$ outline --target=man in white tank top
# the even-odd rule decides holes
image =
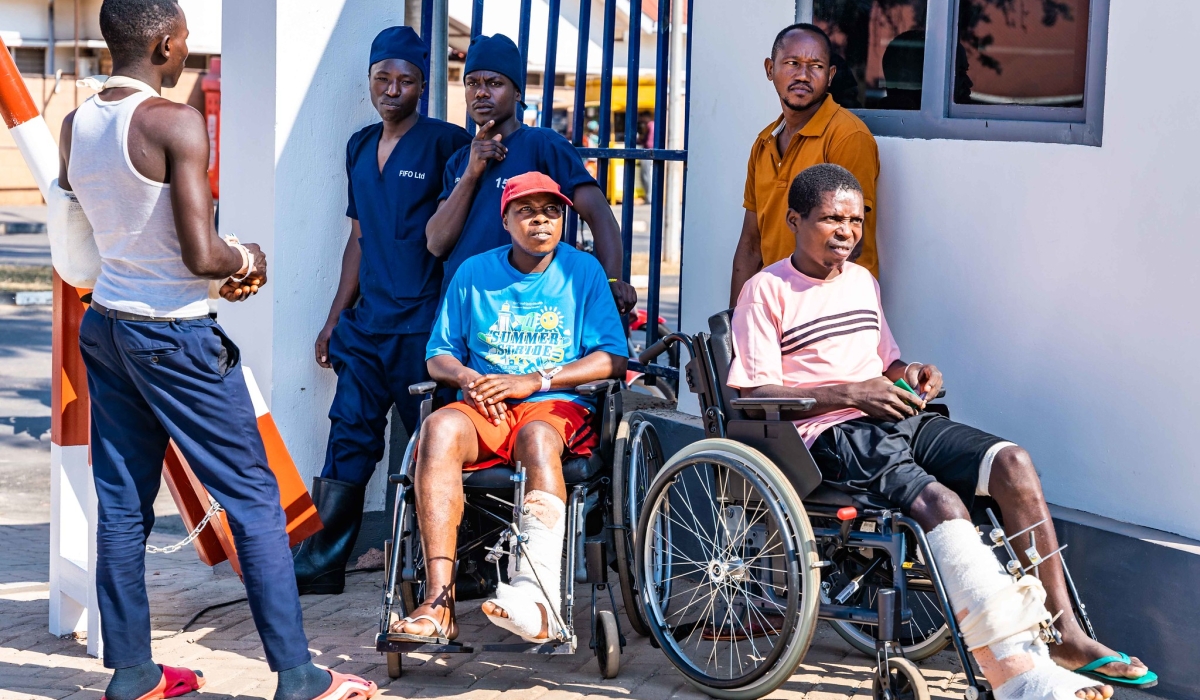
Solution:
[[[105,0],[100,11],[100,27],[112,53],[114,72],[105,89],[67,117],[62,128],[60,187],[74,192],[90,222],[100,256],[100,273],[79,333],[91,398],[91,455],[98,501],[97,584],[106,667],[115,669],[105,700],[146,700],[180,695],[203,685],[203,677],[190,670],[155,664],[151,657],[151,631],[143,561],[168,440],[174,440],[203,484],[227,512],[237,547],[249,603],[269,666],[280,675],[275,700],[307,700],[370,697],[375,684],[313,666],[307,645],[277,484],[269,468],[235,345],[207,313],[210,282],[225,281],[221,294],[231,301],[247,298],[266,282],[266,258],[257,245],[224,240],[216,234],[207,173],[209,145],[205,121],[193,108],[158,97],[159,89],[176,84],[188,53],[186,20],[175,0]]]

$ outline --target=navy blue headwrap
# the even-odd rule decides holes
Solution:
[[[410,26],[394,26],[383,30],[376,36],[371,47],[369,67],[388,59],[401,59],[407,61],[417,67],[424,78],[428,56],[428,49],[425,43]]]
[[[524,93],[525,70],[518,47],[510,38],[502,34],[496,34],[490,37],[481,35],[473,39],[467,52],[464,69],[464,76],[473,72],[483,70],[499,73],[509,78],[514,84],[519,92]]]

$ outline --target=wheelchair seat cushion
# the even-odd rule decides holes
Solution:
[[[571,401],[552,399],[541,401],[527,401],[509,406],[500,425],[492,423],[471,406],[460,401],[449,404],[438,411],[458,411],[470,419],[477,436],[480,460],[463,471],[483,469],[500,464],[512,464],[517,439],[523,428],[534,423],[542,423],[555,430],[565,446],[564,460],[573,457],[586,457],[599,447],[599,435],[594,426],[594,414],[587,406]]]
[[[515,470],[510,464],[497,464],[487,468],[463,471],[463,488],[474,490],[504,490],[513,488],[512,478],[515,474]],[[568,457],[563,460],[563,469],[564,481],[568,486],[589,481],[601,471],[604,465],[603,459],[597,452],[585,457]]]

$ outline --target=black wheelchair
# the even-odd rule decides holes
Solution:
[[[725,383],[733,357],[730,311],[709,318],[710,333],[667,335],[639,357],[644,364],[674,345],[686,347],[690,358],[684,370],[688,386],[698,396],[705,438],[680,450],[663,464],[651,463],[642,470],[653,477],[633,512],[640,514],[633,539],[639,618],[669,659],[697,689],[715,698],[747,700],[764,696],[784,684],[804,658],[819,620],[827,620],[850,645],[876,659],[872,696],[880,700],[922,700],[929,697],[928,686],[914,663],[953,644],[965,676],[967,700],[991,697],[991,691],[979,679],[963,642],[922,527],[894,508],[861,506],[846,494],[821,483],[823,477],[787,413],[811,408],[814,400],[742,398]],[[1036,568],[1022,569],[1011,543],[991,509],[986,510],[994,547],[1004,547],[1009,572],[1019,576]],[[652,427],[635,434],[630,454],[662,454]],[[1088,634],[1095,636],[1063,562],[1075,614]],[[931,404],[930,409],[949,415],[945,405]]]
[[[616,677],[625,640],[616,615],[616,600],[607,573],[616,568],[620,591],[630,606],[634,589],[631,539],[613,533],[627,532],[636,521],[635,500],[628,497],[631,482],[642,493],[653,475],[639,472],[630,480],[628,454],[631,436],[640,436],[645,426],[631,425],[622,413],[633,408],[669,405],[644,393],[631,392],[621,381],[603,380],[577,387],[578,394],[593,397],[598,408],[595,418],[601,446],[588,458],[564,459],[563,472],[568,492],[561,599],[563,608],[551,615],[551,640],[544,643],[482,644],[482,651],[542,654],[573,654],[579,646],[573,619],[576,584],[591,585],[590,644],[604,678]],[[456,600],[486,597],[507,574],[506,557],[520,555],[525,480],[523,468],[519,465],[500,465],[463,473],[464,515],[459,528],[455,578]],[[376,648],[387,656],[388,673],[393,679],[402,676],[402,653],[472,653],[476,648],[455,640],[437,638],[436,643],[418,642],[390,631],[394,622],[408,615],[424,600],[424,560],[417,523],[412,480],[420,429],[410,438],[400,471],[389,479],[395,487],[392,538],[385,543],[385,584]],[[409,387],[410,394],[424,396],[419,416],[422,424],[435,407],[436,382],[426,382]],[[676,374],[672,369],[631,364],[632,369],[641,373]],[[597,593],[607,593],[608,610],[597,606]],[[640,633],[649,634],[639,620],[633,624]]]

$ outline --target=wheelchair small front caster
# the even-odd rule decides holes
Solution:
[[[392,679],[400,678],[403,674],[401,653],[386,653],[388,677]]]
[[[596,638],[594,642],[595,652],[602,677],[606,679],[614,678],[618,675],[620,666],[620,635],[614,612],[607,610],[601,610],[596,613]]]
[[[880,677],[877,672],[873,681],[873,699],[878,700],[929,700],[930,696],[928,686],[919,669],[912,661],[902,657],[890,657],[888,661],[887,678],[888,684],[887,688],[882,687]]]

